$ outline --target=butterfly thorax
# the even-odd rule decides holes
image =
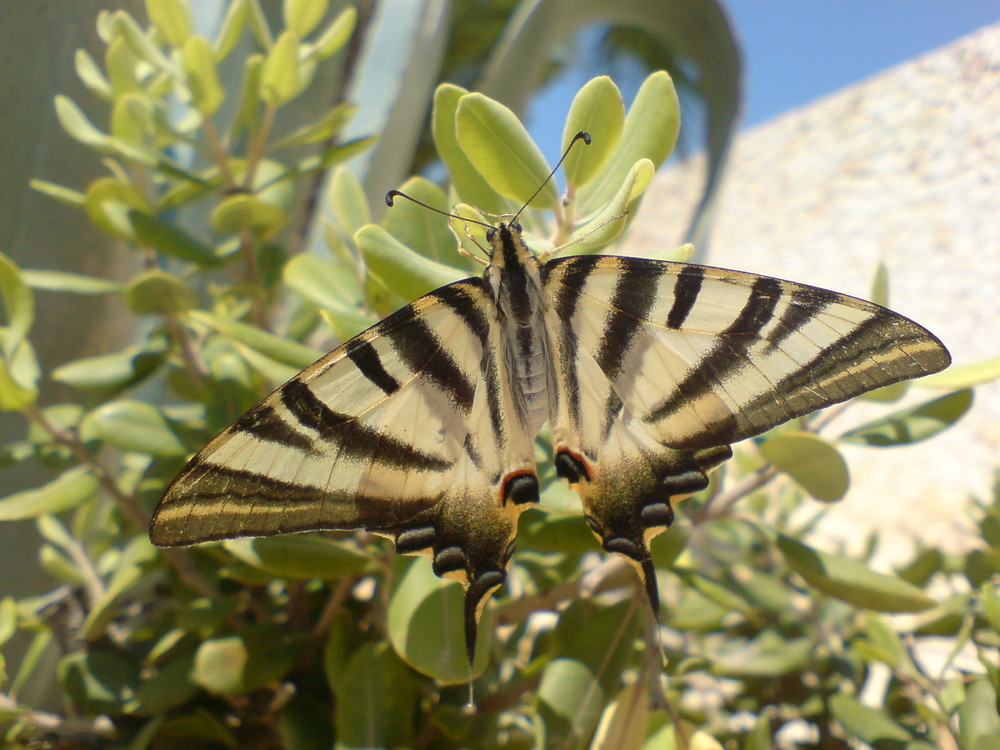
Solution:
[[[522,423],[530,434],[535,434],[548,417],[551,370],[549,359],[549,346],[544,320],[545,310],[539,260],[522,239],[520,226],[516,221],[509,224],[501,222],[486,235],[491,247],[491,258],[485,276],[496,301],[506,370],[514,384],[515,405]]]

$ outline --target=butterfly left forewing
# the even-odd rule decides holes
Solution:
[[[501,362],[495,306],[481,278],[450,284],[416,300],[319,360],[254,407],[192,458],[164,495],[151,523],[151,539],[161,547],[246,536],[261,536],[307,530],[364,528],[393,539],[399,552],[431,554],[435,573],[460,579],[466,586],[467,642],[471,657],[481,605],[502,581],[521,509],[538,498],[532,437],[511,420],[511,388]]]
[[[874,304],[815,288],[755,275],[691,265],[612,256],[577,256],[548,261],[543,274],[550,304],[547,322],[555,350],[557,390],[552,418],[558,470],[581,492],[588,521],[607,549],[622,553],[641,570],[654,605],[655,589],[646,541],[671,521],[670,498],[684,497],[707,486],[707,473],[730,455],[729,444],[765,431],[785,421],[881,386],[944,369],[950,360],[942,344],[919,325]]]

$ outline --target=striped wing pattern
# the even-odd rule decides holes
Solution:
[[[647,545],[649,538],[669,525],[673,517],[670,499],[688,495],[707,487],[707,473],[731,455],[729,444],[761,433],[788,420],[888,384],[938,371],[949,365],[949,356],[939,341],[914,322],[874,304],[813,287],[735,271],[627,257],[577,256],[548,261],[542,274],[551,304],[546,322],[555,344],[557,399],[552,415],[557,469],[580,493],[588,522],[607,550],[621,553],[639,569],[655,610],[658,597]]]
[[[521,510],[539,500],[533,443],[539,420],[548,415],[555,441],[557,471],[580,493],[588,523],[606,550],[624,555],[639,571],[655,612],[659,598],[647,541],[672,523],[674,501],[706,487],[708,473],[732,454],[729,445],[801,415],[885,385],[944,369],[950,358],[940,342],[917,324],[872,303],[772,278],[699,266],[614,256],[576,256],[539,262],[523,243],[518,223],[499,224],[488,234],[492,259],[484,276],[450,284],[414,301],[321,359],[255,406],[192,458],[161,500],[151,524],[151,539],[161,547],[306,530],[363,528],[393,538],[398,552],[431,554],[435,572],[464,582],[466,645],[471,662],[481,606],[503,581]]]
[[[474,613],[499,584],[512,549],[517,516],[526,502],[537,501],[537,483],[510,481],[510,476],[534,476],[534,438],[510,420],[512,391],[502,370],[495,305],[479,278],[445,286],[415,301],[330,353],[271,394],[196,454],[168,489],[151,523],[151,541],[160,546],[185,545],[212,540],[310,530],[363,528],[391,537],[401,553],[431,553],[436,574],[457,576],[468,585],[468,605]]]

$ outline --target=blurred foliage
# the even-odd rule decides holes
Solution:
[[[652,545],[666,615],[651,624],[633,573],[619,560],[604,560],[549,463],[544,435],[539,444],[543,507],[524,513],[508,585],[486,613],[469,711],[459,585],[434,578],[426,560],[396,557],[387,542],[360,532],[228,541],[186,550],[155,550],[146,539],[149,512],[187,457],[276,384],[413,296],[468,273],[446,221],[402,202],[376,226],[357,178],[342,168],[331,174],[325,254],[291,255],[286,248],[293,195],[317,175],[369,146],[370,138],[341,139],[353,109],[344,104],[305,124],[282,121],[286,106],[305,93],[316,71],[349,42],[356,15],[313,0],[285,0],[282,29],[271,28],[256,0],[234,0],[215,38],[197,36],[184,0],[148,0],[149,28],[122,12],[99,14],[98,31],[107,48],[102,62],[81,51],[76,72],[110,112],[100,128],[66,97],[55,102],[65,132],[102,157],[108,174],[82,189],[36,181],[36,188],[87,213],[93,223],[143,257],[145,270],[124,282],[19,267],[0,254],[0,284],[6,324],[0,331],[0,408],[24,415],[24,439],[0,447],[0,466],[43,466],[51,475],[41,486],[0,499],[0,521],[34,520],[44,540],[37,559],[53,579],[52,591],[0,604],[0,721],[5,742],[38,748],[302,747],[689,748],[797,746],[996,749],[1000,631],[1000,492],[967,508],[979,539],[961,556],[921,547],[892,575],[865,566],[878,544],[873,535],[862,559],[810,546],[816,500],[842,498],[849,481],[840,443],[885,447],[929,438],[956,422],[971,404],[971,385],[997,377],[998,362],[977,363],[936,377],[945,395],[893,412],[906,387],[875,395],[883,415],[838,436],[819,436],[823,418],[804,419],[750,442],[707,490],[684,504],[682,518]],[[628,112],[610,78],[596,78],[580,91],[567,118],[564,144],[581,128],[595,136],[564,167],[576,201],[565,207],[554,190],[544,190],[521,219],[537,250],[577,238],[577,252],[595,252],[615,240],[677,137],[678,104],[669,75],[649,75]],[[525,201],[549,167],[512,113],[488,97],[445,84],[434,95],[433,142],[452,179],[448,192],[417,176],[400,187],[432,206],[504,211]],[[37,288],[77,295],[119,295],[142,324],[134,345],[40,372],[31,343]],[[60,699],[45,707],[21,702],[28,685],[56,676]],[[79,401],[40,405],[43,376],[78,389]],[[227,90],[216,70],[222,64],[242,69],[239,90]],[[17,661],[7,647],[19,637],[29,644]],[[257,50],[236,58],[249,36]],[[467,243],[463,221],[451,227]],[[686,246],[661,257],[684,257]]]

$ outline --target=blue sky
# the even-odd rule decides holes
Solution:
[[[730,0],[724,3],[743,49],[746,70],[745,87],[746,97],[743,126],[749,127],[850,84],[1000,20],[1000,4],[995,0]]]
[[[995,0],[720,0],[728,12],[744,56],[744,96],[742,128],[752,127],[781,113],[838,90],[906,60],[946,44],[987,25],[1000,21],[1000,4]],[[574,93],[595,71],[572,71],[539,94],[531,108],[527,126],[549,159],[558,158],[561,124]]]

